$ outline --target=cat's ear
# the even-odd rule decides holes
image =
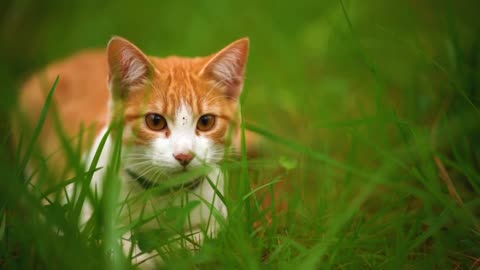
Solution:
[[[242,38],[230,44],[220,51],[212,56],[200,71],[200,75],[212,80],[220,85],[222,85],[226,92],[224,93],[228,96],[236,99],[240,96],[243,86],[245,72],[245,68],[247,63],[249,48],[249,38]]]
[[[144,85],[151,79],[153,72],[153,66],[146,55],[138,48],[126,39],[119,37],[113,37],[109,42],[107,48],[107,54],[109,70],[109,84],[112,91],[120,91],[120,93],[114,93],[124,97],[131,88]]]

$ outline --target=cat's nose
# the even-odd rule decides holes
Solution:
[[[174,154],[174,158],[183,166],[187,166],[194,157],[195,156],[191,153],[182,153],[178,154]]]

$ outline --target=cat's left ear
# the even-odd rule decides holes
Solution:
[[[109,69],[109,83],[114,96],[120,96],[121,98],[125,98],[130,90],[136,87],[145,85],[152,77],[154,68],[145,54],[131,42],[121,37],[113,37],[108,44],[107,49],[107,53]]]
[[[217,53],[213,55],[200,71],[200,75],[213,80],[220,85],[222,85],[226,92],[224,93],[228,96],[236,99],[240,96],[243,86],[246,64],[247,64],[249,48],[249,38],[247,37],[233,42]]]

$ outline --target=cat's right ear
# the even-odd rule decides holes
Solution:
[[[107,54],[109,70],[109,85],[114,96],[115,97],[125,98],[131,89],[145,85],[151,78],[153,74],[153,66],[144,53],[132,43],[125,39],[120,37],[113,37],[109,42],[107,48]]]

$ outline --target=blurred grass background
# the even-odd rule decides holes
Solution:
[[[201,254],[188,260],[179,258],[171,262],[172,269],[200,267],[259,269],[299,268],[304,269],[330,268],[433,269],[468,269],[480,267],[479,205],[480,201],[480,93],[480,21],[477,17],[480,4],[475,0],[415,1],[191,1],[21,1],[3,0],[0,4],[0,78],[2,85],[0,100],[2,140],[1,169],[4,173],[0,192],[8,190],[9,182],[15,181],[8,135],[7,116],[14,106],[18,87],[28,75],[51,62],[86,48],[104,48],[113,34],[126,37],[150,55],[161,56],[173,55],[196,56],[211,54],[237,38],[250,36],[251,46],[242,110],[249,127],[265,137],[264,155],[249,162],[250,182],[282,180],[285,185],[278,197],[289,202],[289,210],[283,215],[274,214],[274,226],[265,224],[258,232],[253,229],[254,216],[267,215],[247,203],[241,215],[232,218],[230,231],[238,236],[226,236],[206,245]],[[32,232],[27,238],[38,249],[47,249],[32,264],[41,269],[59,269],[72,266],[83,256],[100,256],[93,247],[75,238],[77,243],[55,248],[55,243],[36,243],[38,231],[26,226],[23,233]],[[0,265],[12,254],[3,246],[0,255]],[[233,194],[241,179],[231,178]],[[0,193],[12,205],[16,198]],[[63,253],[67,254],[63,259],[51,260]],[[24,253],[19,260],[29,261]]]

